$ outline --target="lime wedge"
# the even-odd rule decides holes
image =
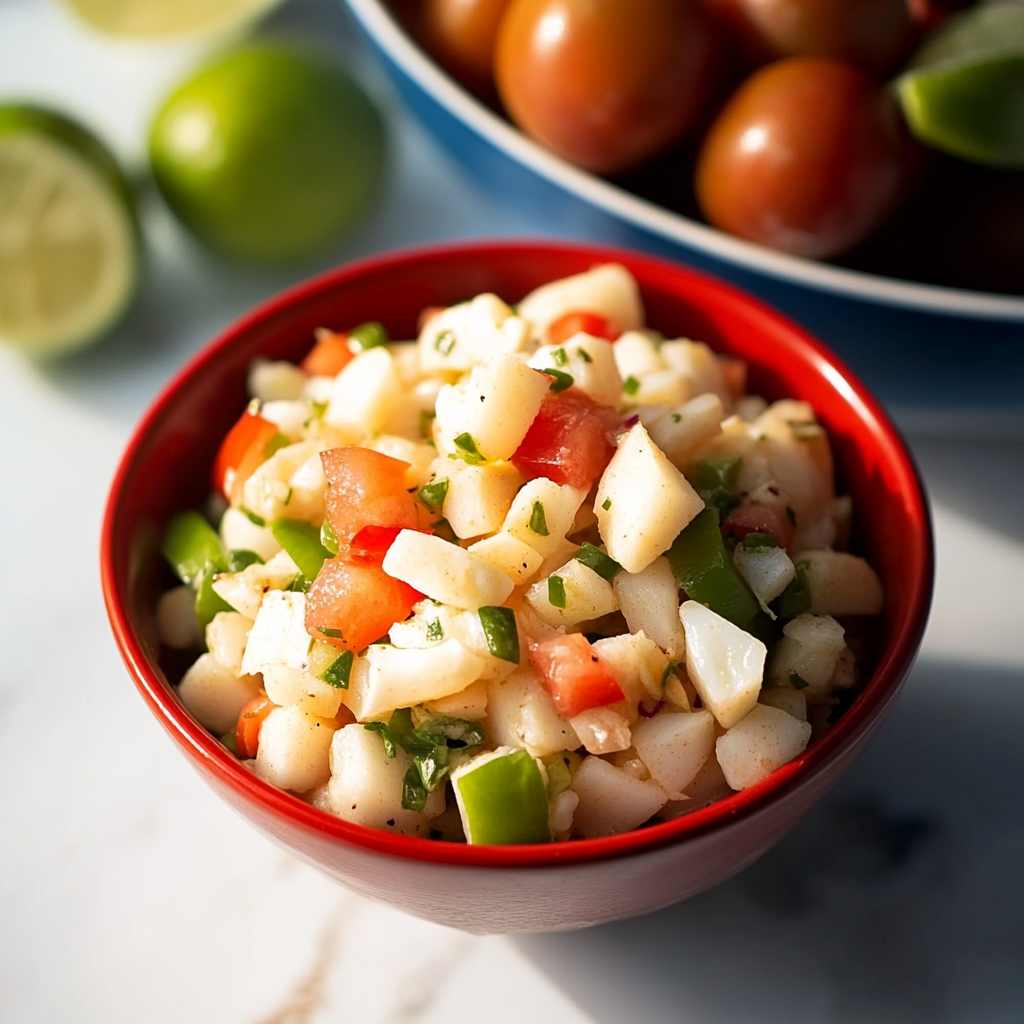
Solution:
[[[976,7],[948,19],[917,54],[910,69],[897,80],[896,87],[908,125],[923,143],[970,161],[997,167],[1024,168],[1024,6]]]
[[[135,217],[127,184],[113,157],[91,133],[61,115],[36,107],[0,105],[0,341],[36,355],[52,355],[85,345],[113,325],[130,303],[138,278],[139,251]]]
[[[159,39],[219,32],[247,26],[283,0],[64,0],[65,5],[91,26],[109,34],[121,37]]]

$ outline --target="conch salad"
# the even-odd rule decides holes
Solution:
[[[177,687],[183,705],[261,778],[347,821],[413,836],[481,844],[535,843],[611,835],[689,812],[757,783],[794,758],[847,707],[858,686],[861,617],[880,613],[884,594],[868,562],[845,550],[850,532],[851,500],[835,495],[829,441],[808,403],[745,395],[745,366],[694,340],[664,337],[646,326],[637,284],[622,266],[611,264],[542,286],[512,307],[494,294],[423,312],[418,340],[393,342],[378,322],[322,331],[302,364],[256,361],[248,378],[253,400],[223,441],[213,467],[214,498],[204,514],[186,511],[169,522],[162,548],[183,584],[163,595],[156,610],[163,644],[200,653]]]

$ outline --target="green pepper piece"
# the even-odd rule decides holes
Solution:
[[[732,491],[735,487],[742,464],[742,457],[697,460],[695,464],[694,485],[696,489],[711,491],[721,487],[728,491]]]
[[[453,776],[453,784],[467,840],[471,844],[507,844],[546,843],[551,841],[547,788],[543,774],[535,759],[526,750],[517,750],[510,753],[482,757],[457,771]]]
[[[347,650],[341,653],[338,658],[333,661],[323,673],[321,677],[323,681],[336,688],[348,690],[354,659],[353,651]]]
[[[320,543],[332,556],[337,554],[339,549],[339,540],[328,519],[325,518],[320,531]]]
[[[591,569],[607,581],[611,581],[622,570],[622,566],[608,555],[589,542],[584,542],[576,556],[577,561]]]
[[[180,579],[186,584],[195,584],[210,564],[218,571],[224,571],[227,567],[224,549],[218,534],[201,514],[194,510],[176,514],[169,522],[165,530],[162,547],[162,552]]]
[[[742,628],[746,628],[759,612],[758,602],[736,569],[727,551],[720,531],[718,511],[713,508],[704,508],[680,533],[669,550],[668,557],[677,583],[686,593],[688,597],[705,605],[715,612]]]
[[[236,610],[225,601],[213,590],[212,585],[213,578],[217,570],[210,565],[199,577],[196,583],[196,602],[195,606],[196,614],[201,626],[205,628],[219,612]]]
[[[297,565],[303,577],[310,581],[314,580],[325,560],[331,557],[331,553],[320,541],[320,531],[310,523],[304,520],[289,518],[278,518],[269,523],[271,531],[278,542]]]
[[[808,611],[811,605],[811,594],[806,569],[806,565],[801,563],[796,566],[796,574],[779,597],[775,603],[775,610],[780,619],[790,619]]]
[[[520,649],[516,619],[513,610],[504,607],[486,606],[480,608],[478,614],[491,655],[518,665],[520,658]]]
[[[388,344],[389,338],[386,328],[379,322],[372,321],[360,324],[345,333],[349,342],[363,351]]]
[[[257,553],[248,549],[233,549],[228,554],[227,572],[241,572],[250,565],[255,564],[265,564],[264,559]]]

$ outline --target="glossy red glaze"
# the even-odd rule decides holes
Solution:
[[[353,890],[423,917],[478,933],[575,928],[650,911],[697,894],[747,866],[787,833],[841,776],[878,725],[914,661],[926,623],[933,582],[932,536],[927,501],[910,455],[879,405],[826,348],[784,317],[730,286],[677,265],[614,249],[554,242],[515,241],[453,244],[394,253],[341,267],[269,301],[226,331],[173,380],[137,427],[112,485],[103,531],[101,559],[103,587],[113,633],[130,673],[151,710],[206,781],[259,829]],[[382,319],[392,337],[413,337],[421,309],[491,290],[514,302],[541,283],[611,260],[623,263],[638,278],[650,323],[669,334],[698,338],[749,363],[751,390],[771,397],[794,396],[811,402],[831,436],[842,488],[853,495],[860,532],[857,543],[878,570],[887,594],[881,653],[875,672],[852,707],[825,736],[757,786],[680,819],[614,837],[559,844],[512,847],[472,847],[393,835],[344,822],[260,781],[185,712],[159,663],[153,611],[159,588],[168,584],[156,550],[161,529],[173,512],[201,504],[219,441],[244,407],[247,363],[256,355],[297,360],[307,352],[314,329]]]

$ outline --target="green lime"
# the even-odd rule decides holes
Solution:
[[[112,35],[135,38],[159,39],[231,29],[244,26],[283,0],[62,0],[72,11],[91,26]]]
[[[910,69],[897,80],[897,89],[908,124],[915,135],[926,144],[973,162],[1008,168],[1024,167],[1024,7],[1016,6],[977,7],[947,19],[917,54]]]
[[[149,150],[155,180],[168,205],[190,230],[215,250],[233,258],[260,263],[284,263],[306,257],[326,247],[359,219],[371,204],[381,183],[386,139],[381,118],[363,91],[340,66],[324,56],[286,43],[262,41],[236,48],[199,70],[164,102],[151,127]]]
[[[137,286],[140,257],[136,223],[129,187],[112,154],[89,131],[58,113],[27,105],[0,105],[0,341],[36,355],[52,355],[82,346],[109,329],[129,305]]]

